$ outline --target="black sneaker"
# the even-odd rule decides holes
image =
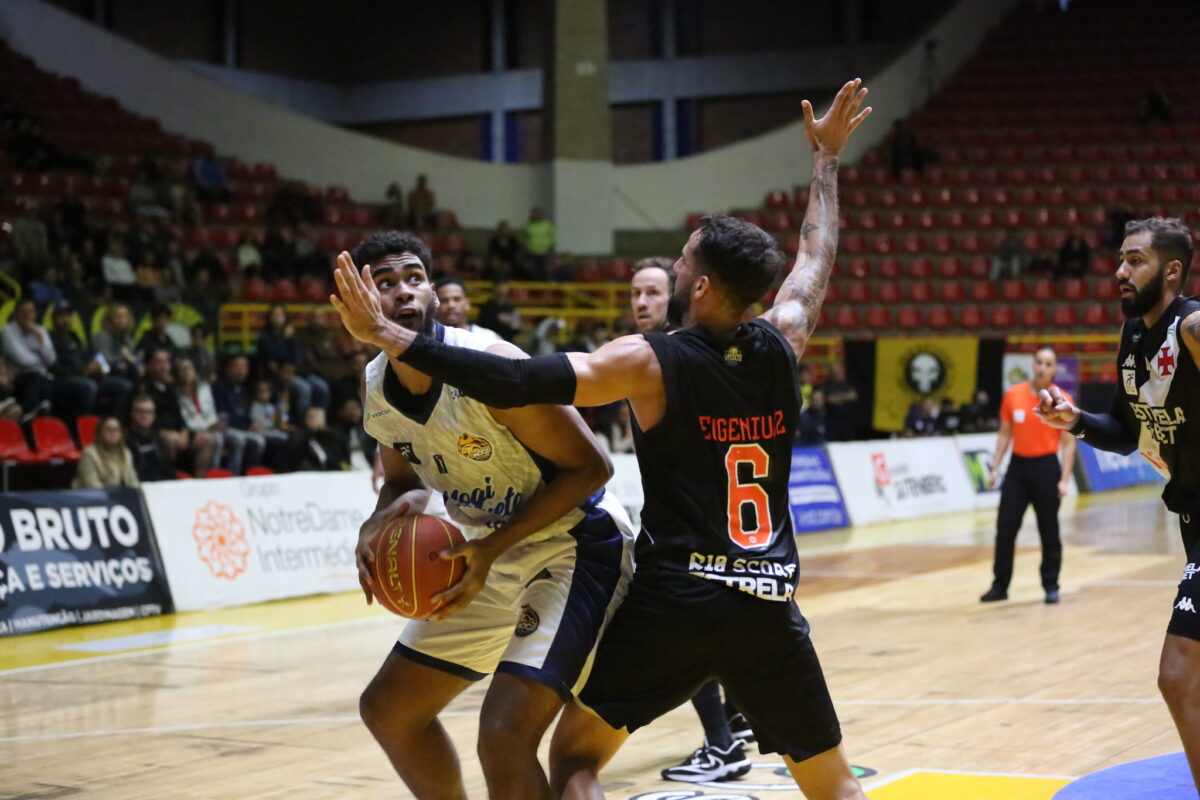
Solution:
[[[1060,601],[1059,593],[1058,589],[1047,589],[1045,592],[1045,604],[1058,604]]]
[[[751,762],[745,755],[740,741],[736,740],[725,750],[708,745],[707,741],[680,764],[660,771],[663,780],[686,782],[727,781],[745,775],[751,768]]]
[[[1002,601],[1007,600],[1007,593],[1005,590],[1001,590],[993,586],[985,594],[980,597],[980,601],[985,603],[990,602]]]
[[[740,740],[744,744],[750,744],[756,741],[755,735],[744,715],[740,713],[736,713],[728,718],[728,724],[732,738],[735,740]]]

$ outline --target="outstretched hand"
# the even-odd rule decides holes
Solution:
[[[1056,386],[1052,386],[1039,392],[1039,403],[1034,409],[1035,414],[1051,427],[1066,430],[1073,428],[1078,422],[1080,417],[1080,409],[1067,400]]]
[[[805,132],[813,151],[829,155],[838,155],[844,146],[850,135],[873,110],[869,106],[861,111],[859,109],[869,90],[861,86],[862,80],[857,78],[848,82],[838,91],[829,110],[819,119],[815,119],[811,103],[807,100],[801,101],[804,117]]]
[[[379,291],[369,273],[369,266],[364,266],[361,271],[355,265],[349,253],[344,251],[338,255],[334,278],[340,295],[330,295],[330,302],[338,313],[347,331],[356,339],[367,344],[376,345],[379,335],[389,322],[383,313]]]

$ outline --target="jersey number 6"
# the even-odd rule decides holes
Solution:
[[[739,546],[748,549],[766,547],[769,543],[773,528],[771,520],[767,493],[759,483],[739,483],[738,472],[740,464],[749,464],[751,468],[751,478],[756,479],[767,478],[769,470],[769,456],[759,444],[738,444],[729,446],[725,459],[725,465],[728,477],[728,496],[727,517],[729,534],[732,541]],[[753,505],[754,527],[747,531],[743,523],[743,507],[747,504]]]

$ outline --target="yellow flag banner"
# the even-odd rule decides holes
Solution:
[[[979,339],[972,337],[958,337],[932,338],[880,338],[876,344],[875,402],[872,427],[880,431],[903,432],[905,419],[911,404],[933,396],[939,403],[948,396],[957,406],[972,402],[976,386]]]

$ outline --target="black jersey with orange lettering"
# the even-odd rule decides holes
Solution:
[[[792,445],[800,410],[793,350],[783,334],[768,322],[757,320],[739,326],[732,339],[716,340],[704,328],[694,327],[670,334],[645,334],[661,365],[666,402],[663,420],[646,432],[633,428],[643,487],[642,535],[637,548],[638,580],[669,579],[673,591],[698,594],[739,590],[766,600],[790,601],[798,578],[798,564],[788,497]]]
[[[1182,321],[1191,314],[1200,311],[1200,300],[1180,295],[1148,330],[1141,318],[1127,321],[1123,328],[1117,365],[1121,379],[1113,412],[1122,419],[1128,430],[1138,432],[1138,451],[1168,481],[1162,496],[1168,509],[1176,513],[1195,513],[1200,511],[1200,370],[1183,340]]]

